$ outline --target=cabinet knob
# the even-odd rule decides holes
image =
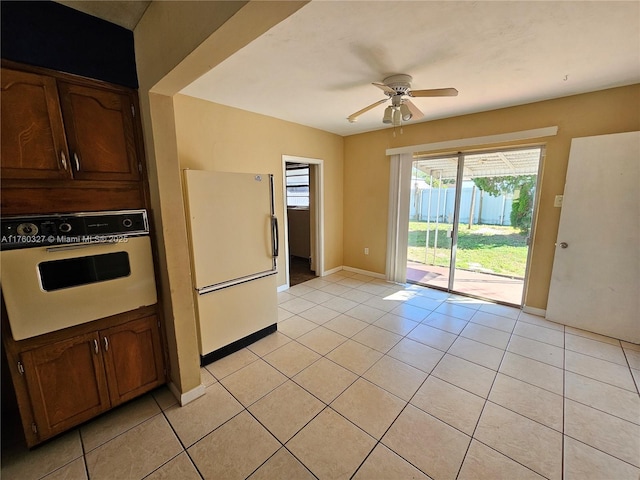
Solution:
[[[75,160],[76,171],[80,171],[80,164],[78,155],[74,151],[74,162]]]
[[[60,153],[62,166],[63,166],[64,170],[67,170],[67,161],[66,156],[64,152],[65,151],[61,151]]]
[[[99,352],[99,345],[97,340],[95,339],[93,340],[94,346],[94,350],[95,354],[98,354]]]
[[[107,337],[103,337],[105,352],[108,351],[109,345],[108,339]]]

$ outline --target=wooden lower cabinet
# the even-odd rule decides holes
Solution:
[[[157,316],[152,315],[100,330],[89,332],[22,351],[17,354],[19,377],[24,379],[24,395],[18,395],[27,445],[30,447],[84,422],[109,409],[149,391],[165,382],[164,360]]]
[[[132,321],[100,332],[101,343],[104,348],[103,354],[107,376],[110,401],[112,406],[128,401],[164,382],[164,372],[160,338],[156,316]]]
[[[94,333],[79,336],[24,352],[20,356],[30,398],[35,424],[32,428],[39,437],[45,439],[62,432],[107,410],[110,406],[102,355],[98,349],[98,336]]]

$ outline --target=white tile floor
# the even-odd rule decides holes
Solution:
[[[502,479],[640,479],[640,346],[551,323],[515,309],[413,286],[396,286],[359,274],[342,272],[295,286],[280,295],[278,332],[201,370],[207,394],[183,408],[178,407],[166,387],[156,390],[32,451],[4,451],[2,461],[2,479],[244,479]]]

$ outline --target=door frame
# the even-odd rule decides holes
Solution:
[[[313,210],[310,205],[310,217],[315,220],[315,226],[314,245],[312,245],[311,254],[314,259],[316,276],[320,277],[324,276],[324,163],[322,159],[313,158],[289,155],[282,155],[282,176],[283,180],[282,184],[283,192],[283,224],[284,252],[286,284],[277,288],[280,291],[290,288],[289,259],[288,224],[288,219],[286,187],[286,163],[295,163],[308,164],[310,169],[314,169],[315,176],[314,182],[310,182],[310,193],[315,200]]]

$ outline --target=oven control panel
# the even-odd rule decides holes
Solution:
[[[125,241],[129,236],[145,235],[149,233],[149,228],[146,210],[124,210],[121,211],[95,212],[0,218],[0,249],[5,250],[56,245],[65,245],[79,243],[93,243]]]

